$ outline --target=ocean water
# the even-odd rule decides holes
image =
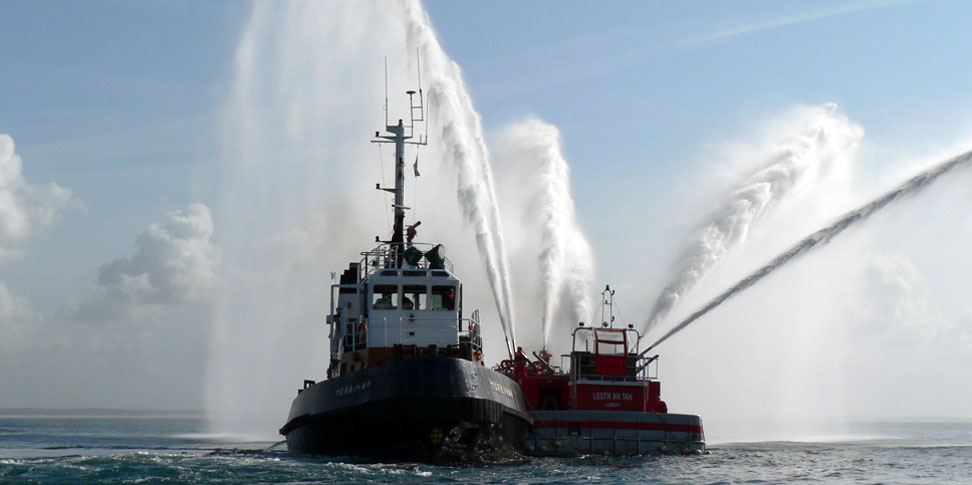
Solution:
[[[571,483],[589,481],[605,483],[766,483],[795,482],[850,483],[972,483],[972,422],[862,422],[845,425],[841,436],[789,441],[710,443],[710,455],[625,457],[588,456],[571,459],[521,458],[506,463],[474,466],[448,467],[414,463],[381,463],[346,457],[314,457],[289,455],[282,445],[269,441],[250,441],[207,435],[204,419],[187,416],[164,417],[137,415],[109,416],[0,416],[0,483],[341,483],[364,482],[411,483],[443,482],[462,483]]]

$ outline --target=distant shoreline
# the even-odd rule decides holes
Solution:
[[[86,418],[135,419],[163,418],[178,419],[206,419],[206,412],[199,410],[142,410],[120,409],[84,408],[58,409],[40,408],[0,408],[0,419],[53,419]]]

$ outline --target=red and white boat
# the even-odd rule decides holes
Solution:
[[[547,351],[534,352],[534,358],[530,360],[520,348],[515,359],[503,361],[497,369],[513,378],[519,385],[534,424],[526,439],[525,453],[536,456],[574,456],[586,454],[628,455],[633,454],[706,454],[702,419],[696,415],[669,413],[665,402],[661,400],[661,384],[657,377],[658,355],[649,357],[639,352],[641,334],[630,325],[625,328],[614,328],[613,291],[607,286],[603,293],[602,322],[599,327],[586,326],[581,322],[572,332],[573,341],[571,352],[561,357],[562,366],[554,365]]]

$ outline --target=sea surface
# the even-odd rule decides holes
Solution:
[[[657,456],[635,457],[586,456],[572,459],[522,458],[507,463],[473,466],[449,467],[415,463],[381,463],[346,457],[291,456],[280,443],[227,438],[208,434],[205,420],[195,416],[105,415],[68,415],[0,414],[0,483],[341,483],[364,482],[412,483],[442,482],[463,483],[571,483],[591,481],[606,483],[765,483],[796,482],[847,483],[972,483],[972,422],[860,422],[843,425],[842,435],[791,441],[710,442],[711,454],[699,456]]]

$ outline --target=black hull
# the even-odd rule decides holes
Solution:
[[[532,420],[525,411],[519,387],[506,376],[466,360],[451,358],[431,358],[397,361],[317,383],[301,392],[294,401],[288,422],[281,430],[291,452],[334,455],[353,455],[381,459],[397,459],[439,462],[490,461],[503,458],[525,449],[525,437]]]

